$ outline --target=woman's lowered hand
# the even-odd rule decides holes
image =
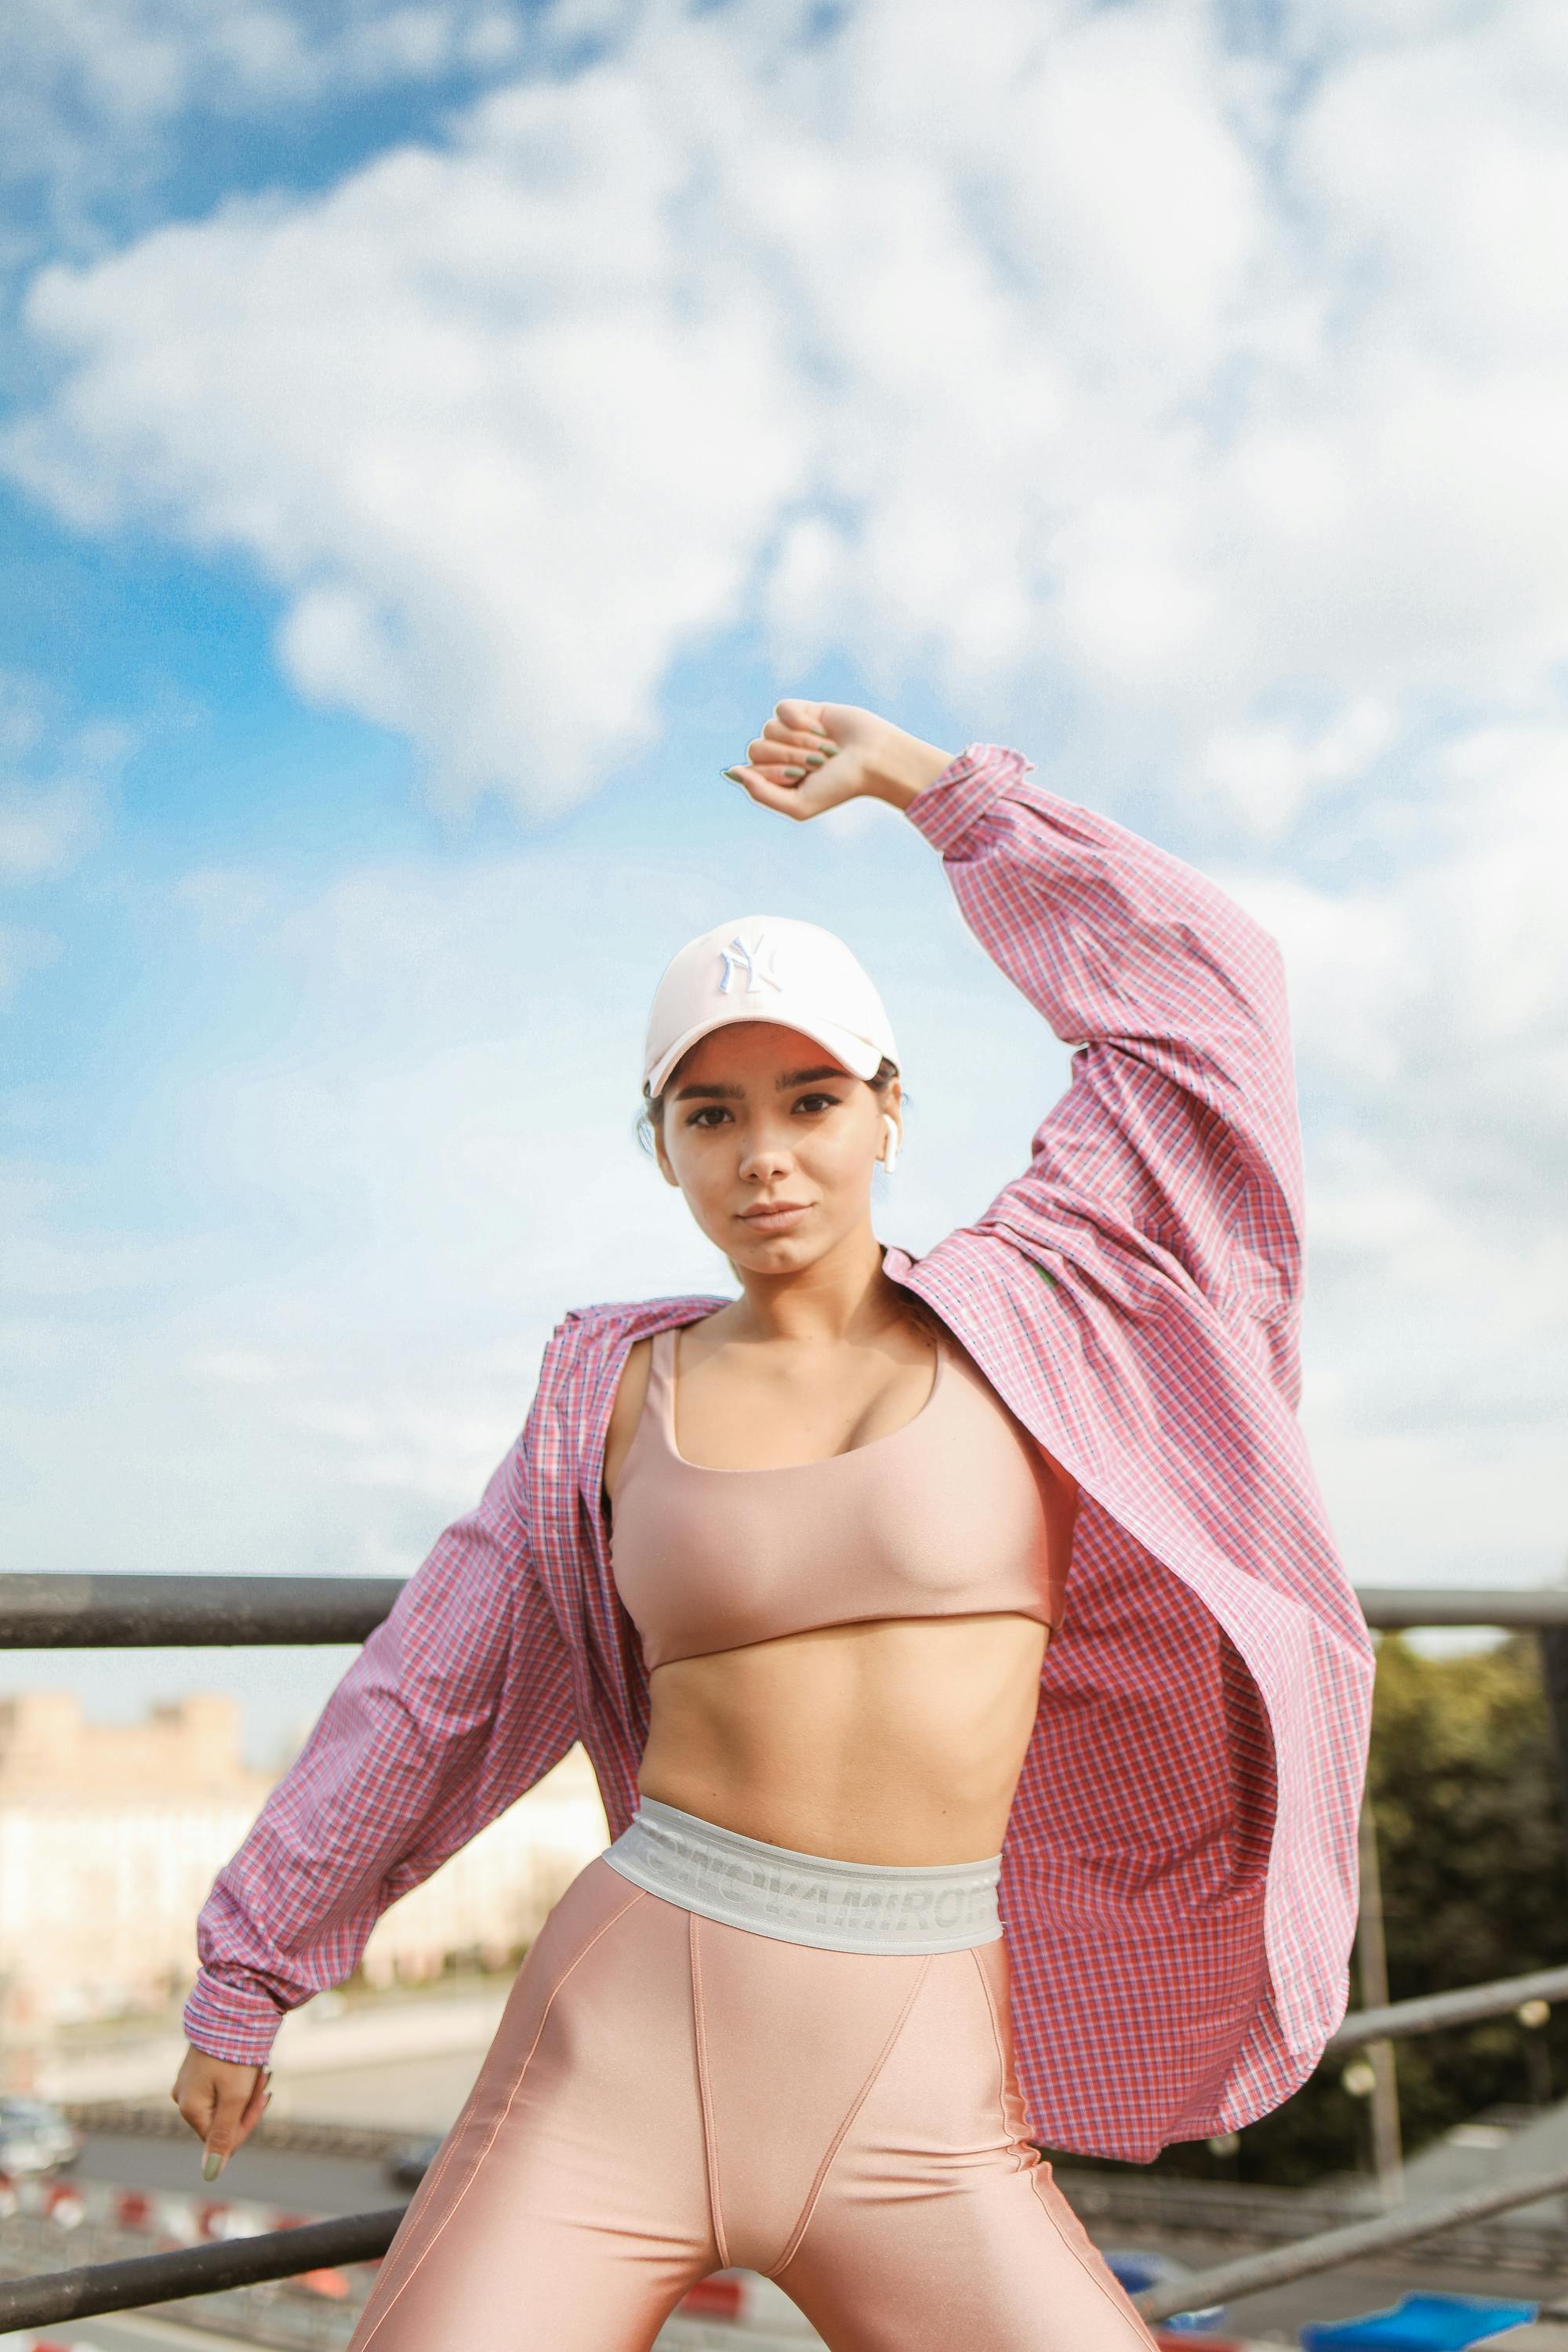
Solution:
[[[227,2062],[189,2046],[171,2093],[184,2120],[205,2144],[204,2179],[215,2179],[230,2154],[246,2140],[259,2120],[269,2095],[268,2068]]]
[[[900,811],[949,765],[952,755],[919,739],[868,710],[854,706],[787,698],[776,704],[773,715],[748,747],[745,760],[724,772],[758,803],[801,822],[858,797],[880,799]]]

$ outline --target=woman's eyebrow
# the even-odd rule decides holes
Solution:
[[[721,1082],[693,1082],[678,1089],[672,1099],[676,1101],[700,1097],[730,1100],[744,1100],[745,1088],[736,1084]],[[824,1065],[781,1074],[775,1080],[775,1090],[784,1091],[805,1084],[826,1080],[842,1080],[847,1074],[838,1065]]]

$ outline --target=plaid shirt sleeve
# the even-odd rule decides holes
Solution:
[[[1071,1087],[1035,1133],[1030,1167],[993,1202],[979,1224],[1076,1255],[1075,1236],[1089,1236],[1101,1266],[1109,1251],[1159,1255],[1163,1270],[1194,1284],[1258,1355],[1290,1404],[1299,1399],[1302,1171],[1282,961],[1273,939],[1213,882],[1116,823],[1030,782],[1030,762],[1006,747],[973,743],[910,803],[908,816],[940,852],[963,916],[993,959],[1075,1052]]]
[[[433,1872],[562,1758],[577,1736],[570,1660],[531,1562],[521,1439],[492,1476],[477,1508],[447,1528],[340,1682],[301,1752],[216,1881],[198,1920],[199,1976],[184,2014],[190,2042],[215,2056],[249,2064],[264,2062],[283,2013],[350,1976],[382,1911]]]

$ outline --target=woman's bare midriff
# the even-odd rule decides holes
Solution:
[[[643,1794],[757,1840],[839,1860],[908,1866],[972,1862],[997,1854],[1035,1723],[1047,1628],[1034,1618],[1009,1612],[862,1622],[825,1627],[657,1666],[650,1676],[651,1723],[638,1779]],[[735,1372],[704,1382],[700,1348],[721,1318],[684,1334],[682,1396],[698,1461],[752,1465],[765,1444],[783,1461],[801,1460],[825,1444],[821,1423],[795,1435],[786,1404],[776,1395],[752,1399]],[[932,1376],[929,1343],[900,1335],[875,1393],[846,1396],[837,1419],[861,1443],[910,1420],[929,1397]],[[647,1342],[633,1348],[616,1400],[605,1454],[606,1494],[612,1494],[647,1395]],[[810,1393],[819,1412],[825,1383],[816,1379]]]
[[[924,1865],[980,1860],[998,1853],[1035,1720],[1047,1628],[1018,1614],[901,1620],[826,1627],[658,1667],[651,1676],[652,1723],[638,1780],[642,1793],[742,1834],[799,1852],[875,1864]]]

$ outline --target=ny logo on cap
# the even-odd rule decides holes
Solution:
[[[744,965],[746,974],[745,993],[758,993],[765,984],[781,991],[784,984],[769,968],[776,951],[764,932],[759,930],[749,946],[737,932],[727,949],[720,949],[721,974],[719,985],[720,992],[729,992],[739,964]]]

